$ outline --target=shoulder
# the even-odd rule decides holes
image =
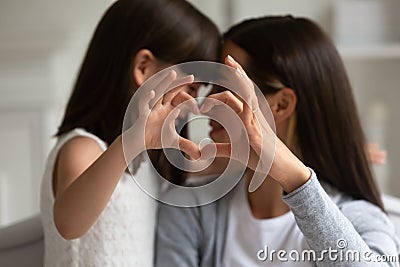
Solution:
[[[394,225],[387,214],[379,207],[365,200],[353,200],[344,203],[339,207],[341,211],[344,215],[352,224],[358,233],[366,239],[379,240],[386,244],[390,244],[394,242],[396,249],[396,253],[398,253],[400,246],[400,239],[399,239]]]
[[[366,200],[362,199],[356,199],[340,191],[334,187],[325,183],[321,183],[324,189],[329,196],[332,200],[338,207],[345,216],[356,226],[363,227],[371,226],[380,227],[384,226],[386,227],[393,228],[393,227],[388,217],[384,211],[379,207],[372,203]]]
[[[86,130],[82,128],[76,128],[72,130],[62,134],[57,137],[57,143],[55,147],[56,150],[59,151],[63,148],[65,151],[65,148],[74,149],[77,145],[77,147],[82,146],[83,149],[90,149],[92,148],[97,149],[98,147],[103,151],[107,149],[107,144],[97,136],[95,134],[91,133]]]
[[[330,184],[327,183],[323,181],[319,181],[321,185],[321,186],[328,195],[333,202],[339,207],[343,204],[346,203],[348,203],[354,200],[353,197],[349,196]]]
[[[336,188],[330,185],[326,184],[322,182],[321,184],[323,188],[345,217],[351,222],[354,227],[360,234],[367,233],[380,232],[392,237],[395,236],[395,228],[392,222],[389,217],[381,208],[370,202],[366,200],[362,199],[356,199],[340,191]]]
[[[57,155],[55,157],[54,170],[52,174],[53,179],[53,191],[55,196],[57,196],[63,191],[93,163],[103,152],[103,151],[97,141],[85,136],[77,136],[71,138],[60,145]]]
[[[82,164],[87,166],[87,163],[92,163],[96,159],[103,153],[102,149],[96,141],[88,137],[82,136],[76,136],[69,140],[60,147],[57,158],[57,162],[63,164],[57,164],[61,167],[63,166],[68,168],[68,166],[73,165],[80,165]]]
[[[102,150],[100,146],[97,141],[89,137],[85,136],[75,136],[67,141],[61,146],[59,151],[59,155],[68,155],[73,154],[76,156],[88,155],[93,154],[98,154],[102,152]]]
[[[373,229],[382,230],[386,231],[391,234],[395,233],[394,227],[387,215],[381,208],[365,200],[350,200],[352,201],[347,201],[340,204],[339,208],[342,212],[352,223],[359,231],[367,231]]]

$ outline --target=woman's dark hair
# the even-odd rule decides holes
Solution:
[[[295,18],[291,16],[273,16],[247,20],[232,27],[224,35],[224,40],[233,42],[248,53],[249,61],[246,67],[249,75],[266,95],[276,93],[279,89],[270,85],[278,81],[286,87],[293,89],[297,97],[296,113],[297,121],[295,130],[300,156],[305,164],[315,170],[320,180],[324,181],[334,186],[343,192],[357,199],[364,199],[384,209],[378,189],[373,178],[364,148],[366,143],[358,115],[350,83],[343,63],[334,45],[328,36],[313,22],[305,18]]]
[[[137,89],[132,76],[132,63],[135,56],[140,49],[149,49],[156,58],[164,62],[175,64],[189,61],[204,60],[216,60],[219,54],[220,36],[217,28],[209,19],[190,4],[184,0],[118,0],[106,12],[97,26],[85,56],[71,96],[67,106],[63,120],[55,136],[59,136],[75,128],[83,128],[104,140],[107,144],[111,144],[122,131],[122,127],[125,111],[132,96]],[[184,173],[167,164],[165,156],[158,150],[152,151],[151,156],[159,172],[168,179],[177,179],[177,184]]]

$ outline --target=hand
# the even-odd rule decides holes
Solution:
[[[183,87],[193,83],[194,79],[193,75],[191,75],[178,79],[175,71],[172,71],[156,85],[153,90],[144,93],[139,98],[138,104],[139,114],[137,118],[130,129],[124,134],[124,138],[130,137],[134,144],[138,145],[137,141],[132,140],[144,140],[139,144],[143,150],[151,149],[172,148],[180,149],[191,157],[196,159],[200,157],[200,151],[198,145],[185,138],[181,137],[176,131],[175,126],[175,121],[183,109],[189,109],[194,113],[199,113],[197,103],[194,98],[187,93],[182,91]],[[179,84],[179,88],[175,86]]]
[[[227,90],[219,93],[212,94],[205,99],[200,110],[203,113],[211,114],[215,117],[220,117],[225,121],[226,125],[236,124],[235,131],[227,131],[231,134],[235,134],[239,132],[240,136],[232,139],[230,135],[231,143],[217,143],[217,156],[224,157],[231,157],[239,161],[254,170],[268,174],[270,165],[266,157],[261,158],[262,148],[264,144],[272,155],[275,148],[275,142],[276,136],[261,112],[252,82],[248,77],[240,65],[232,59],[227,56],[226,63],[227,65],[237,70],[234,77],[229,77],[236,80],[233,82],[238,85],[239,92],[233,93]],[[250,147],[250,152],[249,159],[243,156],[243,152],[239,149],[231,149],[241,147],[241,144],[248,139]],[[243,131],[239,131],[241,125],[237,123],[237,117],[239,117],[244,126]],[[228,114],[232,110],[238,115],[233,117]],[[209,148],[206,145],[205,149]]]
[[[381,165],[385,164],[386,162],[387,152],[384,150],[380,150],[378,144],[376,143],[368,143],[366,146],[366,153],[368,161],[372,164]]]
[[[256,171],[257,176],[252,179],[249,188],[251,192],[256,190],[262,183],[266,175],[270,175],[274,179],[280,183],[286,192],[290,192],[304,183],[310,176],[310,172],[306,166],[296,157],[274,133],[260,109],[253,85],[253,84],[239,64],[231,58],[227,57],[226,64],[236,69],[237,71],[236,75],[242,91],[237,94],[243,97],[239,98],[232,93],[227,91],[209,96],[204,103],[200,110],[202,112],[208,112],[220,105],[226,105],[236,112],[245,127],[245,132],[242,132],[243,138],[239,138],[231,144],[227,143],[219,143],[215,144],[217,149],[217,156],[224,157],[232,157],[247,165],[252,169]],[[250,147],[250,155],[248,161],[237,153],[232,153],[234,148],[239,147],[241,142],[246,139],[244,135],[247,135]]]

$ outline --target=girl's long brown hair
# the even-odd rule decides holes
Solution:
[[[291,16],[273,16],[248,20],[234,26],[224,35],[224,39],[231,41],[246,51],[250,58],[247,71],[251,77],[265,94],[275,93],[277,89],[270,86],[272,81],[277,80],[287,87],[292,88],[297,96],[296,114],[297,118],[295,133],[303,162],[315,170],[319,179],[333,185],[341,191],[357,199],[364,199],[384,209],[379,191],[374,181],[364,148],[366,143],[359,119],[350,83],[343,63],[334,45],[328,36],[313,22],[305,18],[295,18]]]
[[[132,63],[134,57],[140,49],[148,49],[159,59],[170,64],[199,60],[217,60],[220,37],[217,27],[208,18],[184,0],[118,0],[106,12],[99,23],[91,40],[66,109],[64,117],[55,136],[59,136],[76,128],[83,128],[110,144],[122,133],[122,127],[125,111],[132,96],[137,89],[132,77]],[[169,164],[161,150],[150,151],[150,156],[160,175],[180,184],[186,174]]]

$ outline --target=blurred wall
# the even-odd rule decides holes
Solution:
[[[39,201],[40,181],[47,155],[54,141],[51,137],[55,132],[60,120],[74,80],[87,45],[96,24],[105,10],[114,1],[98,0],[72,1],[48,0],[25,1],[19,0],[0,0],[0,225],[8,224],[36,213],[39,209]],[[380,185],[385,192],[400,196],[399,170],[396,164],[399,157],[399,143],[397,137],[399,130],[399,124],[396,116],[399,112],[397,103],[398,95],[400,53],[396,45],[388,57],[382,57],[379,48],[374,50],[372,58],[345,50],[344,55],[351,79],[355,87],[356,95],[364,125],[376,125],[368,129],[370,138],[381,143],[389,152],[389,165],[376,169]],[[316,20],[327,32],[332,33],[332,5],[337,2],[333,0],[283,0],[279,1],[267,0],[190,0],[193,4],[211,17],[223,32],[231,24],[248,17],[270,14],[292,14],[306,16]],[[192,133],[201,127],[206,127],[207,122],[202,121]],[[198,135],[193,139],[200,139],[204,136]]]
[[[100,17],[111,1],[99,0],[72,1],[46,0],[27,1],[17,0],[0,0],[0,7],[0,225],[8,224],[39,212],[39,201],[40,183],[47,155],[54,142],[53,136],[59,123],[75,77],[87,45],[96,24]]]

